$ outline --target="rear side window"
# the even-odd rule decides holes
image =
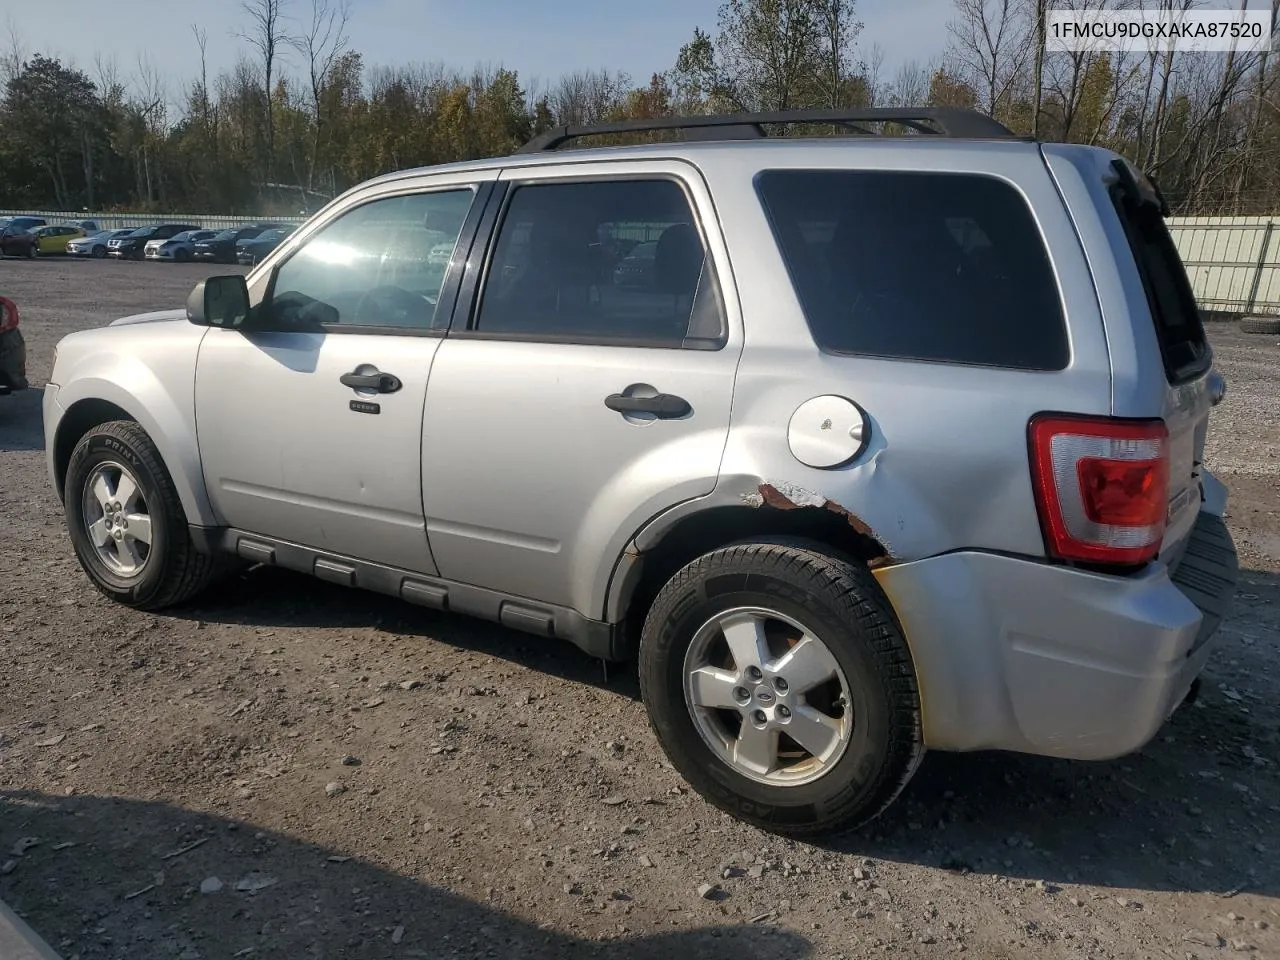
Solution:
[[[1026,203],[1011,185],[988,176],[949,173],[785,170],[764,172],[757,177],[757,188],[814,339],[822,350],[834,353],[1048,371],[1063,369],[1069,361],[1069,344],[1058,288],[1046,249]]]
[[[1195,299],[1181,259],[1156,202],[1142,196],[1134,180],[1127,184],[1123,180],[1111,193],[1143,284],[1162,355],[1166,376],[1170,383],[1178,383],[1202,373],[1212,359]]]

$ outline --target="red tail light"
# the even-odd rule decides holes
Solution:
[[[16,304],[12,301],[4,297],[0,297],[0,333],[5,333],[17,328],[19,324],[19,313]]]
[[[1049,553],[1058,559],[1105,564],[1141,564],[1157,556],[1165,531],[1170,470],[1167,428],[1162,420],[1135,420],[1059,415],[1040,415],[1031,420],[1029,431],[1032,477],[1041,523]]]

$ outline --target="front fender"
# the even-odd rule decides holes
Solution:
[[[197,349],[167,351],[163,368],[149,361],[147,349],[133,355],[120,350],[93,351],[60,367],[56,401],[58,423],[46,423],[46,436],[52,450],[57,450],[62,431],[76,420],[71,414],[81,402],[105,401],[121,408],[149,434],[170,474],[189,523],[211,526],[218,523],[209,501],[202,472],[195,429],[193,384]]]

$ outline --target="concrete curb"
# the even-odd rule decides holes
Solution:
[[[59,956],[23,921],[2,901],[0,901],[0,957],[4,960],[62,960]]]

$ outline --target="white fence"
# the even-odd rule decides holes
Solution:
[[[1169,219],[1169,226],[1202,309],[1232,313],[1280,314],[1280,231],[1276,217],[1184,217]]]
[[[1234,313],[1261,313],[1280,314],[1280,222],[1271,217],[1171,217],[1168,223],[1201,307],[1206,310]],[[51,223],[91,219],[104,228],[136,227],[160,221],[198,224],[207,228],[226,228],[259,221],[302,224],[304,217],[266,217],[195,214],[102,214],[47,211],[0,211],[0,216],[27,215],[42,217]]]

